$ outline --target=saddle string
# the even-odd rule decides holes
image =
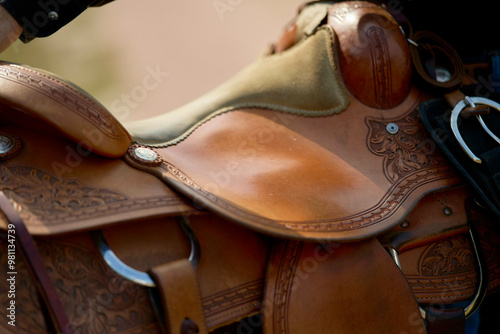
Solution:
[[[453,214],[453,210],[448,206],[448,203],[447,198],[445,193],[443,193],[443,198],[442,200],[438,198],[436,194],[433,195],[436,200],[443,205],[443,214],[447,215],[445,216],[450,216]]]
[[[0,191],[0,212],[3,212],[9,226],[14,227],[8,231],[14,231],[11,235],[14,237],[15,245],[20,251],[37,291],[45,318],[46,325],[49,332],[69,334],[73,333],[73,328],[69,321],[59,297],[43,263],[43,261],[33,238],[27,229],[22,219],[4,192]],[[17,275],[17,272],[12,272],[13,276]]]

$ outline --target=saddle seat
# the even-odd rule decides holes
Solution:
[[[224,217],[266,234],[294,239],[343,241],[358,240],[373,236],[399,224],[424,195],[430,192],[460,185],[462,181],[439,153],[419,121],[418,106],[425,98],[421,91],[410,84],[411,70],[408,46],[397,22],[382,8],[365,2],[331,4],[327,2],[310,5],[304,9],[297,20],[304,31],[297,32],[297,41],[286,49],[266,55],[213,91],[181,108],[156,117],[126,125],[135,143],[126,158],[130,164],[160,177],[170,186]],[[136,156],[135,149],[150,151],[158,159],[152,163]]]

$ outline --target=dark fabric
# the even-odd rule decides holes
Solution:
[[[490,50],[500,50],[500,39],[491,34],[486,32],[498,31],[498,12],[493,1],[475,1],[470,3],[466,2],[462,5],[457,5],[457,1],[451,0],[377,0],[386,4],[389,8],[400,11],[406,16],[411,23],[414,31],[423,30],[434,32],[443,38],[454,47],[461,56],[465,63],[481,61],[480,57],[487,56],[483,51]]]
[[[480,165],[467,156],[453,135],[450,124],[451,108],[443,98],[422,103],[419,110],[423,124],[430,133],[438,146],[444,153],[448,159],[474,188],[481,201],[489,207],[500,217],[500,146],[484,131],[475,117],[459,118],[459,130],[464,140],[476,155],[484,161]],[[469,96],[481,96],[500,102],[500,96],[480,86],[469,86],[462,89],[463,93]],[[491,113],[482,117],[494,134],[500,135],[500,112],[491,107]]]
[[[448,309],[441,309],[427,308],[426,311],[427,316],[426,320],[427,324],[427,330],[428,334],[465,334],[465,320],[464,311],[462,308]]]
[[[262,327],[263,319],[261,314],[259,313],[230,324],[218,328],[210,332],[210,334],[238,334],[242,333],[255,334],[262,334]]]
[[[83,12],[90,6],[100,6],[113,0],[18,0],[0,0],[0,4],[8,11],[23,28],[20,38],[23,42],[28,42],[37,37],[45,37],[51,35],[70,22]],[[55,17],[53,13],[57,14]]]
[[[486,297],[481,306],[480,311],[480,319],[481,317],[478,333],[483,334],[496,334],[500,333],[500,323],[498,315],[498,311],[500,308],[500,291]]]

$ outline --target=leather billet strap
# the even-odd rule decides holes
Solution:
[[[198,333],[203,334],[208,333],[204,314],[202,304],[200,291],[195,269],[190,261],[186,259],[176,261],[152,268],[150,273],[156,284],[161,301],[161,306],[157,305],[159,317],[162,321],[165,333],[172,334],[191,334]]]
[[[5,194],[0,190],[0,210],[5,216],[9,225],[13,225],[14,228],[15,244],[20,251],[26,263],[28,270],[34,281],[42,307],[45,311],[47,328],[56,333],[60,333],[69,334],[73,333],[72,327],[65,313],[63,306],[60,301],[54,286],[46,270],[41,257],[34,240],[28,231],[21,218],[14,208]]]
[[[429,86],[434,89],[438,89],[448,91],[456,89],[461,85],[464,75],[464,66],[460,57],[451,45],[448,44],[445,40],[431,32],[423,31],[418,31],[409,38],[410,52],[415,70],[420,78]]]
[[[463,147],[456,138],[451,127],[452,109],[444,98],[443,98],[426,102],[421,105],[419,110],[421,118],[425,127],[429,131],[437,145],[449,160],[463,176],[474,188],[479,197],[496,215],[500,216],[500,144],[489,135],[476,117],[463,117],[459,116],[456,120],[459,131],[463,140],[471,151],[480,159],[480,163],[476,162],[468,156]],[[500,112],[492,108],[488,115],[481,115],[484,122],[493,133],[500,134]],[[464,87],[460,90],[467,96],[476,96],[485,91],[484,87],[474,85]],[[489,101],[500,101],[500,95],[492,92],[487,91]]]
[[[427,334],[444,334],[448,333],[453,334],[465,334],[465,323],[464,310],[461,308],[450,309],[446,310],[430,308],[426,308],[427,318]]]

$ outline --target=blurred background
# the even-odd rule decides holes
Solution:
[[[100,8],[90,8],[75,20],[50,37],[37,39],[27,44],[18,41],[0,55],[3,60],[34,66],[54,73],[71,81],[87,91],[108,108],[120,120],[125,122],[156,115],[175,108],[201,95],[233,75],[256,58],[273,42],[278,38],[286,25],[296,14],[304,0],[152,0],[138,2],[133,0],[117,0]]]

